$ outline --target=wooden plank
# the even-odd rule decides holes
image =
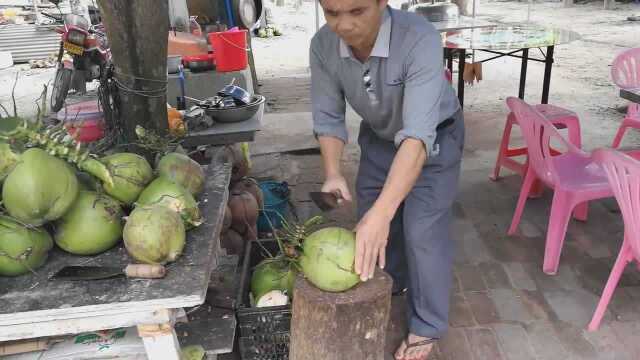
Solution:
[[[621,89],[620,92],[620,96],[625,99],[636,103],[640,103],[640,89],[628,90]]]
[[[138,332],[143,341],[147,356],[149,360],[180,360],[180,347],[175,330],[171,324],[165,323],[166,324],[150,325],[138,325]]]
[[[130,280],[123,278],[95,281],[49,281],[48,277],[64,266],[77,264],[115,266],[124,266],[131,261],[122,245],[95,257],[82,257],[70,255],[57,250],[52,252],[47,263],[35,273],[15,278],[0,278],[0,327],[15,324],[24,324],[42,322],[52,322],[58,319],[70,319],[101,316],[115,316],[119,313],[125,313],[194,306],[203,303],[212,269],[217,265],[216,253],[224,208],[228,198],[228,186],[230,178],[230,164],[219,162],[215,157],[206,172],[207,176],[203,195],[199,199],[205,223],[188,233],[188,238],[183,255],[174,263],[168,266],[167,276],[163,279],[155,280]],[[92,330],[101,326],[96,325]]]
[[[76,334],[86,332],[111,329],[134,326],[141,323],[163,323],[171,320],[168,310],[158,310],[156,311],[137,311],[112,315],[90,316],[80,318],[61,320],[41,321],[35,320],[30,323],[0,326],[0,341],[6,341],[22,339]]]

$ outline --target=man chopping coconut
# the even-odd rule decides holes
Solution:
[[[361,150],[360,168],[356,182],[359,222],[356,228],[357,247],[355,269],[363,281],[372,278],[376,264],[387,271],[394,279],[394,294],[407,290],[409,334],[396,351],[395,359],[427,359],[435,342],[447,330],[453,245],[449,229],[452,205],[456,195],[464,138],[464,123],[459,103],[453,89],[444,77],[442,42],[440,35],[428,21],[418,15],[389,8],[386,0],[320,0],[327,23],[312,39],[310,53],[314,131],[320,144],[326,178],[321,191],[336,193],[348,202],[352,199],[347,182],[341,173],[340,160],[348,136],[345,121],[345,109],[347,101],[362,118],[358,140]]]

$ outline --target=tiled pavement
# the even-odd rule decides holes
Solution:
[[[465,159],[459,197],[454,208],[455,221],[453,227],[457,247],[454,272],[454,289],[451,295],[450,332],[440,343],[433,359],[477,360],[576,359],[640,359],[640,273],[630,265],[623,277],[599,331],[587,332],[586,327],[592,315],[620,246],[623,231],[621,218],[613,201],[594,202],[590,208],[589,220],[585,223],[571,222],[565,243],[558,275],[550,276],[541,272],[547,219],[551,192],[541,198],[528,201],[519,235],[510,237],[505,234],[516,202],[520,179],[512,174],[497,182],[488,180],[488,169],[474,169],[466,166],[473,158]],[[306,197],[309,190],[318,190],[322,178],[320,157],[316,154],[303,155],[276,154],[255,158],[254,176],[272,176],[289,182],[299,216],[305,218],[319,212]],[[393,317],[388,336],[388,359],[405,332],[403,298],[394,298]],[[349,146],[343,166],[348,177],[354,179],[357,167],[358,150]],[[349,227],[355,224],[354,211],[333,216],[338,224]]]

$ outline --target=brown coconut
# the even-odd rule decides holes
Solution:
[[[232,229],[228,229],[227,231],[222,234],[221,241],[221,247],[226,250],[228,255],[240,255],[244,252],[245,242],[242,235],[238,234],[237,232]]]
[[[234,144],[226,147],[227,152],[232,165],[232,169],[231,180],[234,183],[245,177],[249,174],[249,161],[244,155],[241,148],[240,144]]]
[[[257,223],[258,213],[258,205],[256,199],[248,192],[245,191],[236,193],[232,192],[230,198],[228,205],[231,211],[232,217],[231,228],[240,234],[245,234],[248,227],[252,227]]]
[[[252,178],[246,177],[233,184],[231,190],[232,194],[234,192],[238,193],[243,192],[248,192],[252,194],[256,200],[258,204],[258,209],[263,209],[264,203],[263,193],[256,180]]]
[[[227,230],[231,227],[232,220],[232,216],[231,211],[228,205],[228,203],[225,207],[224,215],[223,217],[222,232],[226,231]]]

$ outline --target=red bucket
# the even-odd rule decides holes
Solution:
[[[244,70],[248,66],[247,47],[247,30],[231,30],[223,32],[219,32],[209,33],[209,41],[211,44],[214,51],[216,63],[216,71],[221,72],[227,72]]]

